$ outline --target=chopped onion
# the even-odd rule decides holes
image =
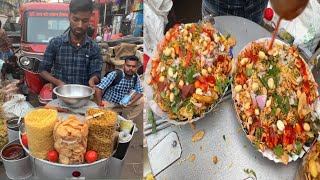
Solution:
[[[251,90],[250,95],[254,105],[256,105],[256,96],[254,92],[252,91]]]
[[[193,76],[193,78],[200,76],[202,75],[199,73],[195,73]]]
[[[258,105],[258,106],[262,111],[264,108],[266,103],[267,97],[266,95],[258,95],[260,96],[256,96],[256,101]]]

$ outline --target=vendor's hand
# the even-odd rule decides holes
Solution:
[[[59,80],[55,83],[56,85],[57,86],[61,86],[66,84],[62,81],[60,80]]]
[[[91,78],[88,83],[91,88],[95,88],[95,83],[93,79]]]
[[[122,106],[126,108],[130,107],[132,103],[131,102],[127,103],[129,104],[123,105]]]

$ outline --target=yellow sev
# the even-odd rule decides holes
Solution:
[[[25,128],[28,140],[28,144],[30,153],[34,156],[41,159],[46,159],[48,151],[55,149],[54,148],[53,129],[58,117],[58,113],[56,110],[48,109],[38,109],[30,112],[25,116]]]

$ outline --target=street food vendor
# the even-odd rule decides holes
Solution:
[[[13,54],[10,48],[11,48],[11,42],[4,29],[2,29],[2,23],[0,20],[0,59],[5,60]]]
[[[102,65],[102,58],[100,54],[100,49],[98,45],[88,37],[87,32],[86,34],[88,28],[93,9],[93,2],[90,0],[72,0],[69,5],[70,15],[69,13],[70,29],[67,33],[51,39],[44,55],[44,58],[40,65],[40,73],[41,77],[50,82],[55,86],[58,86],[66,84],[75,84],[88,85],[92,87],[99,83],[101,75]]]
[[[104,107],[112,109],[117,112],[122,112],[122,116],[129,120],[132,120],[139,115],[143,109],[144,103],[142,96],[143,96],[143,89],[141,84],[140,79],[137,73],[138,65],[139,58],[135,56],[125,56],[125,62],[123,70],[115,70],[109,73],[103,78],[102,77],[101,83],[96,86],[96,90],[95,97],[96,95],[97,105],[103,103]],[[128,94],[132,95],[131,101],[130,99],[128,103],[122,103],[122,102],[126,95],[130,95]],[[136,93],[131,94],[133,89]],[[104,94],[102,93],[104,90]]]

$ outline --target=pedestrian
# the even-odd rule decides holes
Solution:
[[[13,55],[13,52],[11,50],[11,46],[12,46],[11,42],[4,29],[2,29],[2,23],[0,20],[0,59],[5,60],[9,57]]]
[[[106,42],[110,40],[111,38],[111,31],[110,27],[106,26],[104,29],[104,34],[103,39],[104,37],[104,42]]]
[[[98,105],[102,102],[105,108],[109,108],[117,112],[122,112],[122,116],[128,120],[132,120],[138,116],[142,112],[144,104],[143,97],[142,99],[143,94],[143,90],[140,79],[137,73],[138,65],[139,58],[133,55],[134,56],[130,56],[124,57],[125,63],[123,69],[115,70],[107,74],[95,88],[96,91],[95,96]],[[121,103],[123,99],[127,94],[128,96],[133,89],[136,92],[128,104],[123,104]]]
[[[102,58],[100,54],[100,48],[97,43],[90,39],[87,34],[87,30],[89,26],[90,19],[93,9],[93,2],[90,0],[71,0],[69,7],[70,12],[69,16],[70,30],[63,35],[51,39],[45,52],[44,57],[39,69],[41,77],[50,82],[55,86],[60,86],[66,84],[75,84],[88,85],[93,88],[97,84],[100,82],[102,66]]]
[[[1,77],[2,81],[9,80],[14,80],[12,79],[19,80],[19,81],[17,84],[21,93],[27,96],[29,93],[27,86],[25,83],[24,78],[24,72],[22,68],[17,64],[17,60],[18,60],[17,56],[13,55],[8,58],[8,62],[3,64],[1,72]]]
[[[222,0],[203,0],[202,3],[202,16],[204,17],[211,14],[214,16],[230,15],[243,17],[247,19],[251,20],[259,24],[262,22],[264,11],[267,6],[268,2],[268,0],[230,0],[226,1]]]

